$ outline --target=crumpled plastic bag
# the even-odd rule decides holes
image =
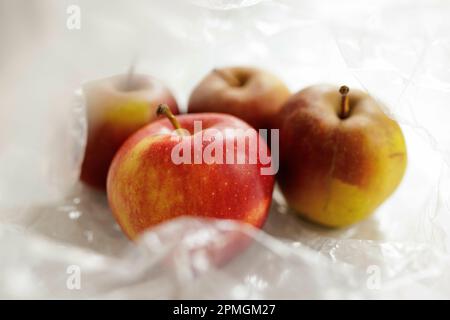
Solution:
[[[7,298],[322,298],[448,298],[450,294],[450,257],[448,251],[450,228],[450,136],[448,129],[450,92],[450,33],[450,5],[437,1],[382,1],[377,3],[357,1],[216,1],[144,1],[107,3],[99,1],[78,1],[82,16],[81,30],[68,30],[65,26],[66,4],[48,1],[0,1],[0,33],[3,43],[0,52],[0,146],[0,298]],[[235,222],[180,218],[150,229],[135,245],[125,237],[111,215],[105,195],[77,182],[86,138],[82,93],[72,94],[82,82],[125,71],[136,54],[138,58],[137,70],[158,76],[171,87],[184,110],[191,89],[212,67],[235,64],[250,64],[269,69],[283,78],[293,91],[318,82],[329,82],[367,90],[388,105],[391,115],[399,121],[406,137],[409,159],[406,175],[398,190],[368,219],[352,227],[336,230],[324,229],[301,220],[286,205],[277,188],[270,214],[262,232]],[[249,246],[218,266],[212,258],[224,255],[224,247],[236,234],[249,239]],[[32,10],[32,18],[24,13]]]

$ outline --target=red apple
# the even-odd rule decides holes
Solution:
[[[282,81],[274,75],[264,70],[255,68],[241,67],[230,67],[232,68],[215,69],[204,78],[193,91],[189,99],[188,110],[189,113],[205,112],[218,112],[231,114],[242,119],[251,125],[256,129],[268,129],[272,128],[272,121],[279,111],[283,104],[290,97],[290,91]]]
[[[326,85],[315,85],[307,88],[292,96],[285,105],[279,115],[280,141],[280,171],[277,178],[280,186],[290,206],[307,219],[326,226],[335,227],[346,226],[364,219],[376,209],[397,187],[402,179],[406,167],[407,159],[406,145],[400,126],[383,112],[384,107],[366,93],[358,90],[349,90],[347,86],[338,87]]]
[[[266,219],[271,202],[275,176],[262,174],[264,168],[259,151],[255,156],[256,161],[252,164],[252,148],[246,137],[250,132],[259,150],[267,150],[267,145],[257,132],[246,123],[230,115],[209,113],[181,115],[175,118],[167,106],[158,109],[170,118],[154,122],[141,129],[127,140],[116,154],[109,170],[107,185],[107,193],[110,206],[116,218],[126,235],[133,239],[148,228],[170,219],[184,215],[208,218],[228,219],[241,221],[260,228]],[[222,164],[219,160],[217,146],[223,146]],[[181,155],[185,160],[190,158],[190,162],[181,162],[176,157]],[[195,126],[200,124],[203,129],[197,132]],[[174,131],[173,128],[183,128],[185,132]],[[205,155],[212,155],[217,158],[213,161]],[[241,163],[237,163],[237,159],[241,159]]]
[[[81,172],[81,180],[90,185],[102,189],[106,189],[106,179],[108,170],[114,155],[125,140],[132,134],[156,118],[155,110],[160,103],[165,103],[169,105],[173,113],[178,113],[177,103],[168,88],[159,81],[147,75],[135,74],[130,77],[124,74],[90,82],[83,86],[83,92],[85,97],[88,127],[88,133],[87,144]]]

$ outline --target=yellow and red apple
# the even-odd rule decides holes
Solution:
[[[256,137],[259,148],[267,149],[265,142],[253,128],[243,121],[231,115],[212,113],[183,115],[175,117],[169,112],[167,107],[161,107],[159,111],[165,113],[169,118],[154,122],[139,130],[124,143],[112,161],[107,180],[107,193],[110,206],[118,222],[129,238],[134,239],[148,228],[165,221],[181,216],[190,216],[206,218],[231,219],[247,223],[256,227],[261,227],[266,219],[271,202],[275,176],[261,174],[263,166],[258,152],[255,163],[250,162],[252,148],[247,142],[242,149],[237,146],[245,137],[242,132],[249,132]],[[208,152],[217,157],[219,148],[212,151],[213,143],[215,147],[222,145],[224,154],[233,153],[233,161],[218,161],[210,161],[203,156]],[[174,151],[177,156],[189,157],[190,162],[182,162],[174,159]],[[202,130],[194,130],[196,123],[201,124]],[[174,131],[174,126],[183,130]],[[235,159],[244,159],[240,163]]]
[[[106,189],[106,177],[111,162],[115,154],[124,141],[132,134],[150,122],[156,119],[155,111],[158,105],[162,103],[169,105],[173,113],[178,113],[178,106],[171,92],[159,81],[147,75],[136,74],[131,77],[124,75],[119,75],[86,83],[83,87],[83,92],[85,97],[88,129],[87,145],[81,171],[81,180],[92,186],[102,189]]]
[[[279,185],[289,205],[305,218],[326,226],[337,227],[346,226],[366,218],[397,188],[404,174],[407,161],[407,154],[405,142],[400,126],[385,114],[381,105],[367,94],[358,90],[350,90],[344,86],[339,88],[327,85],[315,85],[307,88],[292,96],[286,103],[278,117],[278,126],[280,130],[280,170],[278,178]]]
[[[290,91],[282,81],[274,75],[262,69],[245,67],[232,67],[228,68],[215,69],[206,76],[197,86],[193,91],[189,99],[188,108],[188,113],[211,112],[227,113],[244,120],[256,129],[270,129],[274,118],[290,95]]]

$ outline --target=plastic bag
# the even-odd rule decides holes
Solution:
[[[82,17],[80,30],[66,29],[65,3],[26,1],[0,1],[0,29],[2,33],[0,91],[0,247],[0,298],[363,298],[448,298],[450,291],[448,237],[450,230],[450,139],[447,123],[450,119],[449,36],[449,5],[424,1],[363,3],[359,1],[334,2],[294,1],[160,1],[110,2],[99,1],[79,1]],[[125,238],[109,212],[105,195],[77,183],[84,146],[86,130],[81,96],[72,94],[81,82],[124,71],[136,53],[140,59],[136,69],[158,76],[171,87],[184,110],[191,88],[213,67],[236,64],[250,64],[269,69],[283,78],[293,91],[318,82],[327,82],[365,89],[388,105],[393,116],[400,122],[406,138],[409,157],[407,172],[399,189],[369,219],[349,228],[334,230],[323,229],[302,221],[286,205],[279,191],[275,189],[273,205],[263,232],[238,223],[180,218],[149,230],[136,245]],[[236,233],[249,238],[251,245],[222,265],[214,264],[211,258],[223,255],[223,245]],[[24,14],[30,10],[34,12],[32,19]]]

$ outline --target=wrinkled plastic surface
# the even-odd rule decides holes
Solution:
[[[134,2],[78,1],[82,14],[81,30],[68,30],[65,26],[67,4],[63,1],[0,1],[0,68],[0,237],[0,298],[375,298],[450,298],[450,257],[448,251],[450,228],[450,107],[450,5],[440,1],[319,1],[172,1]],[[237,223],[181,218],[151,229],[134,245],[123,235],[109,211],[105,195],[78,183],[77,179],[84,148],[86,131],[82,95],[72,93],[85,81],[124,71],[136,54],[138,58],[138,70],[155,75],[170,85],[184,110],[190,90],[205,73],[213,67],[234,64],[252,64],[270,69],[284,79],[293,91],[317,82],[344,83],[367,90],[388,105],[390,114],[400,122],[406,138],[409,156],[407,172],[399,189],[368,220],[346,229],[328,230],[304,222],[288,209],[277,189],[268,221],[262,232]],[[222,255],[225,246],[236,234],[250,239],[250,246],[220,266],[210,258]],[[74,277],[79,274],[79,288]]]

